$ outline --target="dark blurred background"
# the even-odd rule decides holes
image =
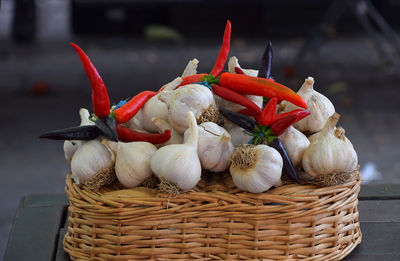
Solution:
[[[214,63],[221,44],[224,27],[228,18],[232,23],[232,42],[230,56],[237,56],[242,67],[257,69],[267,41],[271,39],[274,49],[272,75],[278,81],[297,91],[306,77],[312,76],[316,79],[315,89],[328,97],[342,116],[340,122],[357,151],[365,183],[400,183],[400,144],[399,64],[400,43],[398,39],[400,2],[392,0],[380,1],[319,1],[315,0],[251,1],[151,0],[147,1],[123,0],[1,0],[0,19],[0,172],[2,179],[0,187],[1,208],[0,217],[0,259],[3,255],[15,211],[22,196],[32,193],[63,193],[65,176],[70,169],[64,158],[61,142],[37,139],[40,134],[50,130],[79,125],[78,109],[82,107],[90,108],[91,90],[89,81],[74,50],[68,45],[72,41],[81,46],[91,58],[106,83],[111,100],[115,102],[134,95],[143,89],[156,90],[182,73],[188,61],[194,57],[200,60],[198,72],[208,72]]]

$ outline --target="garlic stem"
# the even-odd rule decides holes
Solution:
[[[189,145],[197,150],[198,144],[198,133],[197,122],[194,116],[192,118],[193,112],[192,114],[191,112],[187,114],[187,118],[189,122],[189,128],[190,130],[189,135],[186,141],[185,140],[185,144]]]
[[[321,135],[325,135],[325,136],[331,133],[335,130],[336,125],[338,122],[341,114],[335,113],[330,117],[329,117],[323,128],[321,132]]]

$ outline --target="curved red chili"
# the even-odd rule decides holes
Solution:
[[[306,109],[308,107],[302,97],[297,94],[287,87],[272,80],[263,78],[247,76],[247,75],[228,73],[226,72],[221,74],[219,78],[218,84],[239,93],[257,95],[266,97],[270,99],[277,96],[278,102],[286,100],[298,106]]]
[[[215,64],[210,74],[214,76],[214,77],[218,77],[221,73],[223,69],[228,56],[229,51],[230,47],[231,27],[231,23],[228,19],[225,29],[223,39],[223,43],[220,51]]]
[[[268,126],[275,121],[275,117],[277,104],[277,97],[276,99],[275,97],[271,99],[264,108],[261,115],[261,123],[266,126]]]
[[[296,122],[297,118],[297,115],[291,114],[293,115],[288,115],[282,118],[278,119],[275,120],[270,126],[270,128],[276,136],[278,136],[280,135],[291,125]]]
[[[118,134],[118,138],[120,141],[127,142],[140,141],[144,141],[149,142],[153,144],[158,144],[166,142],[170,139],[171,135],[171,130],[167,129],[162,133],[156,134],[139,132],[128,128],[122,127],[119,123],[117,127]]]
[[[252,111],[252,115],[259,115],[263,112],[262,111],[255,103],[246,97],[233,91],[223,87],[217,84],[213,84],[212,87],[212,92],[217,95],[224,99],[235,103],[243,106],[247,108]]]
[[[295,122],[297,122],[309,115],[310,115],[310,112],[305,110],[297,109],[289,112],[283,113],[282,113],[276,116],[276,120],[287,117],[290,115],[296,115],[296,117],[297,117]]]
[[[77,52],[84,68],[90,80],[92,89],[92,98],[93,110],[96,116],[100,118],[108,116],[110,113],[110,102],[106,87],[102,79],[97,70],[90,60],[89,58],[79,46],[73,43],[71,44]]]
[[[113,111],[113,113],[114,113],[118,123],[124,123],[130,120],[144,105],[150,98],[157,94],[157,92],[149,91],[143,91],[135,96],[126,103],[119,108]]]

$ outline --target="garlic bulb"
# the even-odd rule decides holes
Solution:
[[[191,111],[199,123],[206,121],[211,121],[216,122],[218,119],[218,110],[215,104],[212,92],[206,87],[202,85],[198,84],[190,84],[179,87],[177,90],[172,91],[170,95],[166,98],[165,96],[160,96],[164,99],[165,98],[168,105],[169,120],[172,125],[179,133],[183,134],[188,127],[188,123],[186,117],[187,111]]]
[[[275,185],[279,185],[283,164],[282,158],[278,151],[271,147],[262,144],[255,146],[247,146],[236,148],[231,157],[232,161],[230,168],[230,172],[234,183],[239,189],[254,193],[260,193],[265,191]]]
[[[248,135],[246,132],[246,130],[238,126],[235,126],[229,130],[229,132],[231,136],[231,141],[235,148],[236,147],[246,145],[252,138],[252,136]]]
[[[189,61],[189,62],[186,67],[181,77],[191,76],[192,75],[197,74],[197,69],[199,61],[195,58],[193,60]]]
[[[128,188],[132,188],[137,186],[152,175],[152,171],[150,166],[150,162],[152,157],[157,150],[157,149],[153,144],[146,142],[127,142],[129,143],[121,142],[114,142],[105,140],[103,143],[104,144],[111,149],[116,153],[115,170],[116,175],[119,181],[124,187]]]
[[[226,130],[215,123],[211,122],[203,122],[198,127],[198,148],[197,152],[201,163],[202,169],[209,170],[213,172],[220,172],[226,170],[229,166],[231,162],[230,157],[232,153],[234,148],[230,140],[231,139],[230,135]],[[187,139],[190,133],[190,129],[187,129],[184,134],[184,138]]]
[[[305,171],[314,177],[321,175],[324,175],[336,173],[340,174],[344,172],[351,172],[356,169],[358,162],[358,157],[351,143],[344,135],[344,130],[341,128],[334,129],[339,119],[340,115],[336,113],[330,117],[325,124],[323,129],[315,141],[308,147],[304,153],[302,161],[303,167]]]
[[[327,119],[335,112],[335,108],[329,99],[320,93],[319,93],[313,89],[314,81],[313,77],[308,77],[305,81],[300,89],[297,93],[303,98],[307,105],[310,115],[307,117],[294,124],[294,127],[303,132],[307,131],[311,133],[321,131]],[[300,108],[290,103],[286,103],[286,105],[284,108],[284,112],[290,111]]]
[[[160,99],[161,95],[171,92],[175,88],[182,82],[182,78],[178,77],[171,82],[165,85],[164,89],[154,96],[147,101],[141,110],[141,114],[139,119],[142,127],[146,130],[154,133],[158,131],[158,129],[152,121],[152,117],[156,117],[164,120],[168,120],[168,106],[164,101]]]
[[[95,139],[82,143],[81,145],[75,153],[72,158],[71,165],[72,177],[76,184],[83,184],[87,186],[93,190],[97,190],[104,185],[109,184],[113,181],[115,176],[114,169],[114,164],[115,158],[114,153],[104,146],[99,140]]]
[[[171,131],[171,137],[167,142],[160,144],[158,145],[161,145],[157,147],[160,147],[171,144],[182,144],[183,142],[183,135],[182,135],[176,131],[168,121],[155,117],[152,120],[155,126],[157,126],[158,130],[158,132],[163,133],[165,130],[170,129]]]
[[[73,156],[76,151],[83,141],[79,140],[65,140],[63,146],[64,153],[65,157],[68,162],[71,162]],[[87,109],[83,108],[79,109],[79,113],[81,121],[80,126],[91,125],[95,125],[95,123],[89,120],[90,115]]]
[[[189,123],[190,133],[184,144],[173,144],[162,147],[154,154],[151,160],[151,168],[157,177],[168,181],[177,184],[180,189],[184,190],[188,190],[194,187],[199,182],[201,174],[201,166],[199,158],[197,154],[198,136],[198,130],[196,120],[192,112],[188,111],[186,115]]]
[[[310,143],[306,136],[292,126],[290,126],[284,133],[279,136],[279,138],[284,146],[292,163],[294,167],[301,165],[303,154],[305,150],[306,150]]]

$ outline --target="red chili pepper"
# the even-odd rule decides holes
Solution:
[[[93,110],[96,116],[100,118],[108,116],[110,113],[110,102],[108,94],[104,82],[95,67],[92,63],[89,58],[80,47],[73,43],[71,44],[77,52],[84,68],[90,80],[92,88],[92,98]]]
[[[252,115],[259,115],[263,112],[262,111],[255,103],[246,97],[233,91],[216,84],[212,84],[212,92],[217,95],[226,100],[236,103],[245,107],[252,111]]]
[[[261,123],[266,126],[268,126],[275,121],[275,117],[277,104],[277,98],[272,98],[267,104],[264,108],[261,115]]]
[[[179,88],[179,87],[184,85],[196,83],[201,81],[203,77],[207,76],[206,72],[201,74],[197,74],[188,76],[182,78],[182,82],[175,89]]]
[[[287,116],[280,119],[276,119],[270,126],[270,128],[276,136],[278,136],[280,135],[291,125],[296,122],[297,118],[297,115],[291,114],[293,115],[287,115]]]
[[[239,93],[257,95],[266,97],[270,99],[277,96],[278,102],[286,100],[298,106],[306,109],[308,107],[302,97],[297,94],[287,87],[269,79],[266,79],[257,77],[253,77],[245,75],[228,73],[222,73],[220,77],[218,82],[220,85]]]
[[[230,47],[231,27],[231,24],[229,20],[228,19],[225,29],[223,39],[223,43],[220,51],[215,64],[210,74],[216,77],[218,77],[221,73],[223,69],[228,56],[229,51]]]
[[[113,114],[114,112],[118,123],[123,123],[129,121],[144,105],[150,98],[157,94],[157,92],[149,91],[143,91],[135,96],[131,99],[125,104],[119,108],[113,111]]]
[[[234,69],[236,74],[245,74],[243,70],[241,68],[236,66]]]
[[[282,113],[276,116],[276,120],[287,117],[289,115],[296,115],[297,118],[295,122],[297,122],[309,115],[310,115],[310,112],[305,110],[297,109],[289,112],[283,113]]]
[[[153,144],[158,144],[166,142],[170,139],[171,135],[171,130],[165,130],[164,133],[156,134],[139,132],[128,128],[122,127],[119,123],[117,127],[118,134],[118,138],[120,141],[127,142],[140,141],[144,141],[149,142]]]

